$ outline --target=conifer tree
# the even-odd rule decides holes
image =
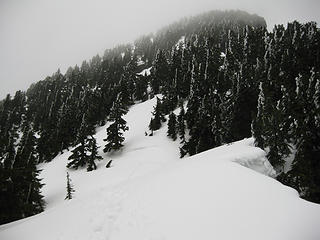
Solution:
[[[137,77],[136,71],[137,73],[137,56],[134,54],[131,58],[127,65],[124,68],[123,78],[127,83],[128,91],[128,95],[130,102],[128,103],[132,104],[134,101],[134,94],[136,90],[136,85],[135,85]],[[123,103],[125,103],[124,101]]]
[[[185,140],[185,127],[186,129],[185,122],[185,113],[183,103],[181,103],[180,106],[180,112],[177,119],[177,131],[181,140],[181,142],[182,144]]]
[[[177,86],[181,85],[179,86],[177,90],[178,90],[178,96],[183,99],[188,97],[190,90],[191,75],[192,67],[192,63],[191,65],[192,59],[192,53],[186,48],[185,47],[182,51],[181,62],[181,67],[182,77],[181,75],[178,79],[181,81],[180,85],[178,80],[177,82]]]
[[[72,131],[72,116],[68,114],[70,114],[68,107],[66,103],[63,103],[59,111],[58,130],[58,138],[60,143],[61,143],[60,151],[62,154],[63,149],[66,149],[71,144],[73,135],[74,134]]]
[[[2,156],[5,152],[5,147],[7,146],[8,142],[8,128],[11,124],[9,120],[10,112],[11,107],[12,109],[12,102],[10,94],[7,94],[6,98],[3,101],[1,105],[0,112],[0,156]]]
[[[251,136],[251,123],[252,121],[251,116],[256,110],[256,94],[250,86],[247,79],[248,79],[244,72],[244,68],[242,64],[240,64],[238,74],[237,72],[237,77],[234,82],[235,86],[233,88],[235,89],[234,94],[234,107],[232,113],[232,118],[231,122],[230,131],[231,141],[236,141],[241,139],[246,138]]]
[[[138,76],[135,83],[136,88],[135,91],[135,96],[136,100],[145,101],[148,99],[148,90],[147,92],[148,85],[147,76]]]
[[[216,147],[222,145],[224,142],[224,134],[226,130],[222,123],[221,99],[219,95],[215,92],[211,92],[211,98],[209,102],[209,106],[207,106],[207,108],[209,112],[212,117],[212,122],[210,123],[210,119],[208,124],[212,124],[211,125],[211,131],[213,135],[213,138],[212,147]]]
[[[132,104],[133,103],[131,91],[130,86],[130,80],[125,77],[127,76],[123,75],[122,75],[119,83],[118,90],[119,88],[118,92],[121,93],[121,99],[123,106],[128,106]]]
[[[258,99],[258,105],[257,114],[252,123],[252,133],[254,137],[255,141],[255,145],[263,149],[265,145],[264,139],[265,139],[264,133],[263,130],[263,122],[265,117],[264,114],[264,110],[263,108],[265,103],[264,102],[264,96],[262,84],[264,83],[260,83],[260,91]]]
[[[40,192],[42,185],[39,178],[40,171],[42,170],[38,170],[36,164],[37,164],[36,149],[35,150],[36,140],[33,131],[29,126],[26,126],[21,140],[18,148],[15,160],[13,165],[12,180],[14,184],[15,194],[19,200],[17,211],[19,212],[15,213],[21,217],[27,217],[42,212],[44,207],[44,202],[43,197]]]
[[[200,95],[201,90],[200,81],[201,83],[199,70],[201,69],[201,66],[198,66],[195,56],[193,56],[192,67],[192,73],[190,89],[189,97],[187,106],[187,110],[185,116],[186,121],[189,129],[192,129],[196,121],[197,121],[198,111],[200,107],[201,101],[201,93]]]
[[[0,162],[0,225],[20,218],[19,212],[18,208],[20,208],[19,201],[19,197],[13,183],[12,178],[14,174],[13,163],[14,165],[15,155],[16,155],[14,145],[11,137],[9,144],[6,149],[3,157],[3,161]]]
[[[212,129],[210,121],[213,117],[211,112],[209,110],[209,106],[213,107],[209,105],[209,99],[210,98],[206,97],[202,100],[201,106],[199,110],[199,117],[192,130],[191,130],[193,134],[192,133],[190,140],[188,141],[196,143],[194,148],[189,149],[189,154],[193,155],[193,154],[202,152],[207,150],[216,146],[215,142],[214,141],[214,136],[212,132]]]
[[[157,128],[156,123],[154,119],[155,118],[151,118],[148,126],[150,131],[152,132],[148,135],[150,136],[153,136],[155,129]]]
[[[87,171],[95,170],[96,168],[95,160],[100,160],[101,158],[97,153],[97,147],[95,138],[92,136],[93,132],[93,127],[87,124],[87,119],[86,114],[83,114],[81,126],[77,135],[77,140],[79,143],[72,151],[72,155],[67,159],[71,161],[67,164],[67,168],[71,168],[78,169],[79,167],[83,167],[87,165]]]
[[[68,168],[72,168],[77,169],[86,165],[88,161],[87,151],[86,146],[86,142],[88,131],[88,126],[86,120],[86,115],[84,114],[83,113],[81,126],[77,134],[77,140],[78,146],[77,146],[72,150],[72,154],[73,155],[69,156],[68,160],[71,160],[67,165]]]
[[[189,131],[190,138],[187,142],[186,140],[180,150],[181,157],[185,156],[186,154],[193,155],[197,153],[196,148],[200,136],[199,121],[199,110],[201,103],[201,83],[200,85],[201,79],[200,72],[201,68],[201,64],[197,64],[196,58],[197,57],[193,56],[192,67],[192,74],[191,81],[189,98],[187,106],[187,111],[185,117]]]
[[[106,139],[103,140],[107,142],[103,151],[105,152],[109,152],[113,150],[115,151],[120,150],[123,146],[122,142],[126,139],[123,137],[123,132],[128,131],[129,127],[126,125],[126,121],[124,120],[122,116],[127,112],[123,105],[120,93],[115,101],[110,114],[109,120],[114,122],[107,128],[107,133],[108,135]]]
[[[8,145],[6,148],[5,152],[3,159],[3,167],[8,170],[13,168],[13,166],[16,154],[15,148],[14,139],[13,137],[10,137]]]
[[[149,128],[152,132],[157,130],[161,128],[162,122],[165,122],[166,120],[164,116],[163,109],[163,107],[160,99],[157,96],[157,102],[155,107],[153,113],[152,111],[153,117],[150,122],[149,127]]]
[[[98,154],[98,148],[96,143],[96,139],[92,136],[91,135],[89,139],[88,137],[88,150],[90,153],[88,161],[88,165],[87,170],[88,171],[96,170],[97,168],[96,163],[95,165],[95,160],[99,160],[104,159],[99,155]]]
[[[167,136],[173,139],[174,142],[177,138],[176,125],[177,125],[176,116],[173,112],[169,115],[168,126]]]
[[[268,81],[265,81],[262,85],[262,89],[264,96],[264,106],[261,108],[264,110],[263,115],[264,133],[266,137],[264,143],[265,141],[265,147],[268,147],[269,149],[267,157],[271,164],[279,171],[283,170],[284,158],[290,154],[290,150],[287,141],[288,139],[284,130],[283,125],[283,121],[285,121],[282,110],[278,103],[281,99],[277,100],[277,86],[273,78],[274,72],[273,67],[270,65],[267,76]]]
[[[67,187],[66,185],[67,193],[65,199],[66,200],[71,200],[73,198],[73,194],[75,191],[71,182],[71,179],[68,172],[67,173]]]
[[[301,113],[295,116],[296,121],[295,122],[296,125],[294,130],[296,139],[295,141],[296,151],[295,157],[292,166],[292,168],[286,176],[289,184],[297,189],[305,199],[315,202],[320,203],[320,165],[319,161],[320,151],[320,138],[319,134],[320,130],[319,118],[320,114],[319,101],[319,94],[320,74],[312,69],[309,77],[300,75],[297,79],[297,90],[296,102],[299,111],[295,114]]]
[[[168,87],[169,81],[169,68],[167,60],[165,54],[164,50],[159,49],[157,52],[153,66],[153,77],[151,82],[151,86],[154,93],[155,94],[157,94],[161,92],[159,91],[165,92],[169,86]]]

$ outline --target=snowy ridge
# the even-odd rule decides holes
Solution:
[[[229,145],[225,145],[211,150],[211,155],[217,155],[221,158],[226,158],[241,165],[263,174],[267,176],[274,177],[276,176],[276,172],[273,168],[269,162],[266,157],[266,152],[261,149],[254,146],[254,141],[253,137],[248,139],[245,139],[241,141],[236,142]]]
[[[217,148],[183,159],[179,159],[178,141],[173,142],[166,137],[167,126],[165,125],[151,137],[144,134],[148,129],[152,109],[156,102],[155,98],[146,102],[134,105],[126,116],[130,130],[125,133],[125,147],[122,152],[114,154],[103,154],[102,149],[98,150],[105,159],[98,163],[97,171],[88,172],[84,169],[73,171],[65,168],[70,151],[60,155],[50,163],[43,164],[42,178],[46,184],[43,190],[48,210],[38,215],[0,227],[0,240],[65,240],[122,240],[133,239],[178,240],[210,239],[229,240],[239,239],[250,240],[320,240],[320,230],[318,226],[320,219],[320,206],[300,199],[296,191],[267,176],[273,176],[274,170],[266,159],[264,151],[252,146],[252,139],[247,139]],[[64,201],[66,184],[65,175],[69,172],[76,192],[73,200]],[[102,146],[107,125],[97,129],[96,137],[98,145]],[[113,159],[113,165],[109,170],[104,167],[109,159]]]

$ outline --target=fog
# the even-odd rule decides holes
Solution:
[[[59,67],[63,73],[69,66],[79,65],[84,60],[88,60],[97,53],[102,54],[105,49],[110,48],[118,44],[130,42],[142,34],[153,32],[165,25],[183,17],[215,9],[240,9],[263,16],[266,20],[270,31],[274,24],[286,23],[296,19],[302,22],[313,21],[320,22],[320,0],[271,0],[267,1],[247,0],[134,0],[85,0],[0,0],[0,99],[4,98],[7,93],[13,94],[17,89],[26,90],[31,83],[41,80],[55,72]]]

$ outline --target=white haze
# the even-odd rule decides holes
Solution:
[[[102,54],[106,48],[111,48],[117,44],[130,42],[142,34],[153,32],[165,25],[185,16],[194,15],[206,11],[216,9],[239,9],[264,16],[270,30],[274,24],[286,23],[295,19],[303,22],[310,21],[320,22],[320,16],[318,12],[320,8],[320,0],[271,0],[267,1],[247,0],[136,0],[87,0],[0,0],[0,99],[4,98],[7,93],[13,94],[18,89],[26,90],[31,83],[38,81],[55,72],[59,67],[63,73],[68,67],[81,64],[82,60],[87,60],[97,53]]]

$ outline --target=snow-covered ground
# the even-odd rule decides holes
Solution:
[[[100,154],[105,158],[98,163],[98,170],[89,172],[85,169],[69,170],[65,168],[70,152],[66,152],[49,163],[40,166],[43,170],[41,176],[46,184],[43,189],[47,207],[43,213],[23,220],[0,226],[0,240],[6,240],[74,240],[100,240],[117,239],[187,240],[203,239],[232,240],[236,239],[253,240],[320,240],[320,206],[300,199],[296,191],[283,185],[272,178],[275,172],[265,157],[265,153],[252,145],[252,139],[248,139],[207,151],[192,157],[179,159],[178,141],[173,142],[166,137],[166,126],[155,132],[153,137],[145,136],[155,102],[155,98],[146,102],[134,105],[126,116],[130,130],[125,133],[126,140],[124,151],[114,154],[104,154],[100,147]],[[66,174],[68,170],[76,192],[73,199],[69,201],[64,200],[66,193]],[[106,136],[106,126],[97,129],[97,142],[102,147]],[[113,165],[108,170],[105,166],[109,159],[113,159]]]

